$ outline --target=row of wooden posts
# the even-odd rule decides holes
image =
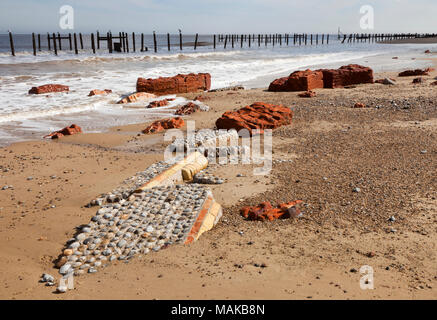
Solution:
[[[242,49],[244,43],[248,43],[248,47],[256,46],[256,42],[259,48],[261,45],[268,46],[268,44],[283,46],[283,44],[288,46],[293,41],[293,45],[319,44],[319,37],[322,44],[329,44],[330,35],[309,34],[243,34],[239,35],[235,34],[213,34],[213,48],[216,49],[218,43],[222,43],[225,50],[229,44],[233,49],[239,44]],[[118,52],[129,52],[129,35],[124,32],[119,32],[117,36],[109,32],[102,36],[97,30],[96,35],[91,32],[91,47],[94,54],[100,49],[100,42],[106,42],[109,53]],[[361,42],[370,42],[413,38],[436,37],[436,34],[412,34],[407,34],[338,34],[338,39],[341,43]],[[62,50],[62,40],[69,40],[69,50],[72,51],[74,46],[75,54],[78,54],[78,43],[77,39],[79,38],[80,49],[84,50],[83,38],[82,33],[77,34],[75,33],[62,36],[54,33],[51,34],[47,33],[47,47],[50,52],[52,46],[55,54],[58,55],[58,50]],[[37,51],[41,51],[41,35],[32,33],[32,39],[33,55],[37,55]],[[15,52],[13,36],[9,31],[11,54],[15,57]],[[144,34],[141,32],[141,39],[140,52],[148,51],[148,48],[144,46]],[[153,42],[154,52],[158,51],[156,32],[153,32]],[[135,33],[133,32],[131,37],[132,41],[132,51],[136,52]],[[179,49],[183,51],[183,38],[182,33],[179,33]],[[167,50],[171,50],[170,34],[167,32]],[[194,50],[197,50],[199,34],[195,34]],[[114,42],[114,40],[119,40],[119,42]]]

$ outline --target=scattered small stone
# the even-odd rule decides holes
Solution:
[[[388,220],[391,222],[395,222],[396,220],[397,219],[393,216],[391,216]]]
[[[361,189],[359,187],[355,187],[355,189],[354,187],[352,191],[355,193],[357,193],[361,192]]]

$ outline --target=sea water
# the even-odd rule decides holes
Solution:
[[[152,35],[146,35],[145,41],[148,51],[139,52],[140,38],[136,36],[136,52],[132,52],[132,43],[130,38],[130,52],[108,54],[104,41],[96,54],[92,54],[89,36],[84,36],[84,49],[77,55],[70,51],[68,40],[62,40],[62,49],[56,57],[53,51],[48,51],[46,34],[41,37],[41,51],[37,51],[37,56],[33,56],[31,35],[14,35],[16,57],[11,56],[8,35],[0,35],[0,145],[31,139],[40,139],[43,135],[73,123],[80,125],[87,132],[99,132],[113,126],[144,122],[173,115],[169,108],[145,109],[149,101],[134,104],[134,108],[116,104],[120,96],[134,92],[138,77],[152,78],[179,74],[206,72],[212,75],[212,89],[241,84],[247,88],[266,88],[273,79],[288,75],[295,70],[322,68],[336,68],[353,62],[371,67],[376,71],[393,71],[430,66],[430,61],[423,60],[425,49],[436,50],[436,44],[383,44],[363,42],[342,43],[331,34],[329,44],[322,44],[319,35],[319,44],[307,45],[294,44],[291,37],[288,47],[283,38],[282,45],[269,43],[267,48],[263,41],[259,47],[257,37],[249,49],[247,41],[241,49],[239,40],[232,45],[229,40],[225,50],[223,42],[217,42],[217,49],[213,48],[211,35],[203,35],[199,37],[200,46],[193,50],[194,35],[183,35],[184,49],[179,48],[179,36],[171,36],[171,52],[167,48],[166,35],[158,35],[158,51],[154,52]],[[52,83],[67,85],[71,88],[68,93],[29,95],[28,91],[31,87]],[[88,97],[89,91],[94,89],[111,89],[114,93],[108,95]]]

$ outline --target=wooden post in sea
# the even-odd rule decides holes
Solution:
[[[226,49],[228,37],[228,35],[225,36],[224,45],[224,49]]]
[[[82,35],[83,34],[79,33],[79,36],[81,49],[82,51],[84,47],[83,46],[83,40]]]
[[[311,34],[310,37],[310,44],[313,45],[313,34]]]
[[[113,53],[113,41],[112,32],[109,32],[109,53]]]
[[[232,48],[234,48],[234,42],[235,38],[234,40],[234,35],[232,35],[232,40],[231,38],[232,42]]]
[[[75,32],[74,35],[74,46],[75,54],[78,54],[77,41],[77,37]]]
[[[97,45],[97,49],[100,49],[100,43],[99,45],[100,41],[99,31],[97,29],[96,35]]]
[[[327,44],[329,44],[329,34],[327,34]]]
[[[49,51],[51,51],[50,35],[48,32],[47,34],[48,48]]]
[[[213,48],[216,49],[216,34],[214,34],[213,39]]]
[[[324,36],[326,35],[322,34],[322,44],[324,44]]]
[[[129,47],[128,34],[126,33],[124,33],[126,41],[126,52],[129,53]]]
[[[155,31],[153,31],[153,35],[154,47],[154,51],[156,54],[157,50],[157,42],[156,35]]]
[[[111,33],[107,32],[106,41],[107,39],[107,48],[109,53],[112,53],[110,42],[110,34]]]
[[[144,50],[144,35],[145,34],[141,33],[141,47],[140,51],[143,52]]]
[[[240,38],[241,42],[241,46],[239,47],[243,48],[243,43],[244,37],[242,34]]]
[[[249,39],[248,43],[249,49],[251,46],[251,35],[249,35]]]
[[[56,37],[54,32],[52,35],[53,44],[55,55],[57,55],[57,50]]]
[[[136,33],[132,32],[132,38],[133,52],[137,51],[136,50],[135,41],[135,34]]]
[[[57,37],[58,37],[59,51],[63,50],[62,49],[61,38],[59,31]]]
[[[91,45],[93,52],[94,55],[96,53],[95,44],[94,37],[94,33],[91,33]]]
[[[196,33],[195,37],[194,50],[198,49],[197,48],[198,38],[198,33]]]
[[[316,34],[316,45],[318,45],[318,36],[320,35]]]
[[[41,38],[39,33],[38,36],[38,51],[41,51]]]
[[[36,56],[36,46],[35,37],[35,33],[32,33],[32,39],[33,51],[33,55]]]
[[[70,32],[69,34],[69,43],[70,51],[74,50],[72,48],[72,37]]]
[[[180,50],[182,51],[183,49],[183,42],[182,37],[182,33],[180,30],[179,35]]]

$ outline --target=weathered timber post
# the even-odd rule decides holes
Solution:
[[[59,32],[58,33],[57,37],[58,37],[59,50],[61,51],[62,49],[61,36]]]
[[[74,50],[73,49],[72,44],[72,37],[70,32],[69,34],[69,43],[70,51]]]
[[[143,52],[144,50],[144,35],[145,34],[141,33],[141,47],[140,51]]]
[[[50,36],[48,32],[47,34],[48,48],[49,51],[51,51],[51,49]]]
[[[94,33],[91,33],[91,45],[93,52],[94,55],[96,52],[94,38]]]
[[[80,32],[79,35],[81,50],[83,50],[84,49],[83,44],[83,40],[82,35]]]
[[[198,49],[197,48],[198,38],[198,33],[196,33],[195,37],[194,50]]]
[[[137,51],[136,50],[135,41],[135,34],[136,33],[132,32],[132,38],[133,52]]]
[[[36,56],[36,48],[35,35],[36,34],[32,33],[32,39],[33,51],[33,55]]]
[[[41,51],[41,38],[39,33],[38,36],[38,51]]]
[[[57,55],[57,49],[56,38],[55,33],[52,34],[53,44],[55,55]]]
[[[154,30],[153,32],[154,47],[154,51],[156,54],[157,50],[157,43],[156,34]]]
[[[97,43],[97,49],[100,49],[100,37],[98,29],[96,33]]]
[[[74,48],[75,54],[78,54],[77,41],[77,37],[75,32],[74,35]]]

